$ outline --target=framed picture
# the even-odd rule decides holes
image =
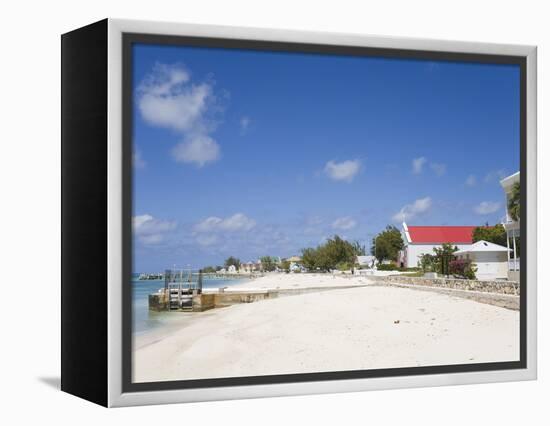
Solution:
[[[106,406],[114,406],[536,379],[536,47],[117,20],[107,19],[62,35],[62,390]]]

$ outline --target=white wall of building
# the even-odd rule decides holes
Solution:
[[[457,256],[460,258],[471,260],[474,265],[477,268],[476,275],[477,280],[485,280],[506,279],[508,276],[508,265],[506,252],[475,252]]]
[[[441,244],[409,244],[405,247],[406,261],[405,267],[417,267],[421,255],[426,254],[434,254],[434,248],[441,247]],[[466,249],[470,247],[470,244],[453,244],[460,250]]]

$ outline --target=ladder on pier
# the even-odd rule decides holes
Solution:
[[[193,294],[187,289],[183,289],[170,287],[169,290],[169,310],[192,310],[192,302]]]

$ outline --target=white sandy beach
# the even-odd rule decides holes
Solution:
[[[371,286],[308,293],[217,309],[192,315],[180,328],[153,338],[140,336],[134,342],[134,381],[139,382],[331,371],[506,361],[519,360],[519,312],[437,293],[400,288]],[[314,287],[368,283],[368,279],[298,274],[294,276],[274,274],[236,286],[242,289]]]
[[[259,278],[246,280],[241,283],[227,287],[226,291],[243,291],[287,289],[321,288],[326,287],[343,286],[341,287],[365,285],[371,283],[367,276],[360,276],[336,274],[336,275],[319,273],[318,274],[269,273]],[[220,287],[223,287],[223,281],[220,281]]]

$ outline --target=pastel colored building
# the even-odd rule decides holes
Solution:
[[[252,262],[252,261],[240,263],[239,273],[250,273],[261,270],[261,261],[258,260],[257,262]]]

